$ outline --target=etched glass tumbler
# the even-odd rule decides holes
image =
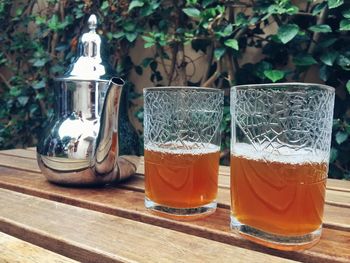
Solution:
[[[231,143],[231,228],[236,230],[245,237],[258,243],[271,247],[284,250],[295,250],[309,248],[318,241],[321,235],[326,183],[330,150],[332,122],[334,102],[334,89],[325,85],[294,83],[272,84],[237,86],[231,89],[232,138]]]
[[[145,170],[145,207],[164,216],[181,220],[194,219],[214,212],[216,208],[216,200],[218,184],[218,173],[220,153],[220,125],[223,113],[223,91],[218,89],[191,87],[168,87],[164,88],[150,88],[144,89],[144,148]]]

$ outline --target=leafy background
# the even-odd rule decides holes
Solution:
[[[350,4],[342,0],[314,1],[270,0],[241,1],[227,0],[182,0],[83,1],[75,0],[19,1],[1,0],[0,8],[0,149],[32,146],[53,110],[53,78],[63,72],[75,54],[79,35],[84,31],[89,14],[96,13],[101,24],[97,32],[106,38],[110,48],[110,62],[120,75],[128,80],[129,106],[134,108],[143,87],[135,88],[135,75],[148,79],[154,86],[175,85],[196,85],[217,87],[226,90],[225,114],[221,129],[223,134],[222,153],[222,163],[228,164],[230,133],[228,99],[229,87],[235,84],[264,83],[291,81],[314,81],[328,84],[336,88],[336,97],[330,166],[330,177],[350,180],[350,49]],[[137,64],[131,55],[135,46],[141,42],[143,50],[153,50]],[[207,63],[199,63],[192,57],[194,53],[205,58]],[[136,111],[136,117],[142,122],[142,107]],[[246,59],[252,52],[260,54],[254,59]],[[194,73],[201,78],[194,80]]]

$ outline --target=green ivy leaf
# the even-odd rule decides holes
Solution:
[[[346,9],[348,10],[344,10],[342,13],[343,17],[346,18],[350,19],[350,9]]]
[[[192,8],[184,8],[182,9],[184,13],[190,17],[199,18],[200,18],[201,13],[200,12],[197,8],[190,7]]]
[[[154,59],[150,57],[147,57],[143,59],[142,63],[141,63],[144,68],[148,67],[153,60],[154,62]]]
[[[46,17],[36,16],[35,18],[35,22],[37,25],[41,25],[46,24]]]
[[[50,29],[54,31],[57,31],[58,30],[58,26],[59,20],[57,15],[55,13],[48,22],[47,24]]]
[[[12,87],[10,90],[10,95],[16,97],[18,97],[21,93],[21,89],[15,86],[16,87]]]
[[[213,0],[203,0],[202,3],[203,7],[206,8],[215,1]]]
[[[155,39],[153,37],[147,36],[142,36],[142,38],[143,38],[145,42],[155,42]]]
[[[153,37],[146,36],[142,36],[142,37],[145,42],[144,47],[146,48],[153,47],[151,46],[155,45],[156,41]]]
[[[239,50],[239,48],[238,41],[235,39],[227,39],[224,43],[225,45],[233,49],[238,50]]]
[[[45,98],[45,94],[43,93],[38,93],[35,97],[36,100],[40,100]]]
[[[260,62],[256,65],[256,69],[254,73],[257,76],[261,79],[265,79],[266,77],[264,73],[264,72],[268,70],[272,70],[273,68],[272,64],[266,61],[262,61]]]
[[[224,29],[225,30],[220,30],[216,31],[216,34],[219,36],[223,37],[227,37],[231,35],[233,31],[233,27],[232,24],[228,24]]]
[[[340,21],[340,25],[339,30],[342,31],[349,31],[350,29],[350,19],[344,19]]]
[[[337,40],[337,38],[328,38],[324,40],[319,43],[320,46],[324,48],[327,48],[334,44]]]
[[[157,70],[158,64],[154,59],[150,64],[150,66],[151,70],[155,72]]]
[[[41,67],[45,65],[47,61],[47,59],[43,58],[41,59],[35,59],[34,63],[33,64],[34,67]]]
[[[144,6],[144,2],[139,0],[135,0],[131,1],[131,2],[128,9],[129,12],[133,9],[137,7],[141,7]]]
[[[277,35],[279,39],[280,39],[283,44],[285,44],[292,40],[298,33],[299,32],[299,28],[298,25],[294,24],[286,24],[288,25],[284,25],[279,28],[278,31]]]
[[[285,72],[280,70],[265,70],[264,73],[265,76],[273,82],[275,82],[284,78],[285,76]]]
[[[58,73],[62,74],[64,72],[65,68],[63,66],[59,65],[55,64],[57,65],[53,65],[50,69],[50,72],[54,74]]]
[[[117,39],[119,39],[125,36],[125,33],[121,31],[113,34],[112,33],[112,38]]]
[[[346,88],[349,94],[350,94],[350,80],[348,80],[346,84]]]
[[[226,50],[225,48],[221,47],[220,48],[216,48],[214,52],[214,55],[217,60],[219,60],[224,54]]]
[[[348,133],[342,131],[338,131],[336,134],[335,139],[338,144],[341,144],[347,140],[349,135]]]
[[[141,17],[145,17],[150,15],[159,7],[160,3],[160,2],[155,1],[151,1],[148,5],[146,5],[142,8],[140,13]]]
[[[237,26],[246,25],[248,24],[248,20],[246,15],[242,12],[241,12],[237,14],[235,20],[235,25]]]
[[[135,115],[138,119],[138,120],[142,120],[140,121],[142,122],[144,118],[144,113],[143,109],[140,109],[140,111],[136,112]]]
[[[342,121],[339,119],[333,119],[332,128],[334,130],[339,129],[342,125]]]
[[[269,5],[267,9],[268,14],[287,14],[292,15],[298,12],[299,11],[298,7],[291,4],[290,1],[276,1],[275,0],[276,4]],[[278,3],[279,2],[281,3]]]
[[[329,162],[332,163],[337,159],[338,155],[338,151],[337,149],[332,147],[330,151],[330,158]]]
[[[29,108],[29,111],[32,118],[36,117],[34,115],[39,109],[38,105],[34,104],[31,104]]]
[[[45,80],[40,80],[42,81],[37,81],[32,84],[32,87],[37,90],[40,89],[44,88],[46,85]]]
[[[109,8],[109,4],[108,1],[103,1],[103,2],[101,6],[102,11],[103,10],[107,10]]]
[[[155,43],[148,42],[144,44],[144,48],[149,48],[155,45]]]
[[[135,41],[138,35],[138,33],[136,32],[127,32],[125,35],[127,40],[132,43],[133,42]]]
[[[345,125],[345,130],[349,135],[350,133],[350,124],[346,122],[345,123],[344,127]]]
[[[293,58],[293,61],[296,66],[309,66],[315,64],[317,64],[317,61],[309,54],[299,54]]]
[[[186,0],[186,5],[196,5],[198,0]]]
[[[134,31],[136,26],[134,22],[130,21],[128,21],[124,23],[123,26],[124,30],[128,31],[131,32],[129,31]]]
[[[330,75],[330,71],[328,67],[326,65],[322,65],[320,68],[319,73],[320,79],[324,81],[325,82],[329,79]]]
[[[315,16],[319,14],[327,5],[327,2],[325,1],[321,3],[316,5],[313,10],[312,13],[313,16]]]
[[[19,96],[17,99],[18,103],[19,102],[21,106],[25,106],[27,103],[29,99],[29,97],[27,96]]]
[[[330,26],[325,24],[321,24],[319,25],[315,25],[308,28],[310,30],[314,32],[320,32],[325,33],[332,32],[332,30]]]
[[[15,12],[16,16],[21,16],[23,12],[23,9],[21,8],[17,8]]]
[[[342,0],[328,0],[328,5],[330,9],[332,9],[340,6],[343,5],[344,1]]]
[[[320,56],[320,60],[325,64],[329,66],[332,66],[338,55],[338,52],[334,51],[330,51],[325,53]]]
[[[143,68],[140,66],[135,66],[135,71],[138,75],[142,75],[143,73]]]
[[[350,57],[346,56],[342,54],[338,56],[337,59],[336,63],[341,67],[342,67],[343,70],[349,71],[350,69]]]

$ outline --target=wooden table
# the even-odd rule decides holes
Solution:
[[[324,231],[320,242],[311,249],[301,252],[284,252],[266,248],[252,243],[241,238],[229,229],[229,167],[220,167],[218,206],[217,212],[207,218],[190,222],[180,222],[162,218],[148,212],[144,206],[143,164],[139,167],[138,174],[126,182],[117,186],[109,186],[101,188],[72,188],[59,186],[48,183],[38,168],[35,157],[35,149],[0,151],[0,262],[72,262],[76,260],[84,262],[230,262],[282,262],[291,260],[309,262],[350,262],[350,182],[329,179],[327,185],[327,193],[324,220]]]

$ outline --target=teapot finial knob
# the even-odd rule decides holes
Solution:
[[[90,16],[88,20],[88,26],[90,30],[95,30],[97,27],[97,18],[95,14],[94,14],[90,15]]]

